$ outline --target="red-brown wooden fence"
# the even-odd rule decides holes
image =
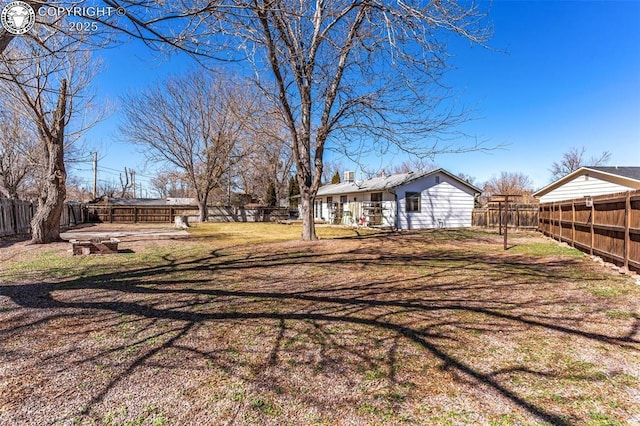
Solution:
[[[594,197],[590,199],[584,198],[541,204],[539,208],[539,230],[546,235],[567,243],[582,251],[599,256],[607,260],[634,270],[640,270],[640,190]]]

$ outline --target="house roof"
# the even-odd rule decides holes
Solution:
[[[588,174],[598,178],[604,180],[633,188],[640,188],[640,167],[635,166],[623,167],[608,167],[594,166],[592,167],[582,167],[575,171],[555,181],[534,193],[533,197],[541,197],[579,176]]]
[[[162,206],[167,204],[166,199],[137,198],[128,199],[124,198],[109,198],[109,204],[114,205],[121,205],[144,206],[156,206],[160,205]]]
[[[482,192],[480,189],[447,171],[441,168],[432,171],[412,172],[372,178],[358,182],[347,182],[343,183],[326,185],[319,188],[317,196],[327,196],[352,193],[383,191],[388,191],[407,183],[427,176],[439,173],[445,174],[454,180],[478,193]]]
[[[588,167],[589,169],[598,171],[631,179],[636,180],[640,182],[640,167],[607,167],[595,166],[593,167]]]

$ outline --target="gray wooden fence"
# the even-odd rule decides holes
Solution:
[[[30,233],[30,223],[36,210],[36,206],[30,201],[6,199],[0,197],[0,237]],[[61,228],[67,228],[75,226],[84,222],[83,206],[79,203],[66,203],[61,216]]]
[[[30,233],[30,223],[35,209],[32,203],[28,201],[7,199],[0,199],[0,237],[19,234]]]

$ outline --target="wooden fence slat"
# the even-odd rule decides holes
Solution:
[[[624,238],[624,267],[628,269],[629,265],[630,240],[630,229],[631,207],[631,192],[627,192],[627,195],[625,205],[624,225],[625,229]]]

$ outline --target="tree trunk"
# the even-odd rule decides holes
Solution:
[[[57,106],[53,114],[53,124],[50,132],[41,132],[45,146],[45,159],[47,166],[47,177],[42,189],[37,210],[31,222],[32,234],[31,244],[44,244],[60,240],[60,221],[66,195],[66,171],[64,161],[64,139],[67,92],[67,81],[62,79]],[[40,124],[45,127],[45,123]]]
[[[198,201],[199,213],[199,219],[201,223],[206,222],[208,218],[207,200],[204,201]]]
[[[302,240],[307,241],[317,240],[315,229],[314,214],[314,202],[315,198],[310,196],[310,194],[304,191],[301,195],[301,203],[302,209],[301,213],[302,217]]]
[[[15,36],[2,28],[0,28],[0,53],[4,52],[4,51],[11,41]]]

